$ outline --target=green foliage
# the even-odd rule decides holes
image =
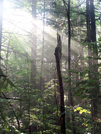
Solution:
[[[48,30],[44,33],[45,37],[44,44],[44,48],[42,82],[42,90],[39,89],[40,85],[40,81],[41,59],[42,57],[41,52],[43,40],[42,30],[39,34],[39,27],[37,37],[37,57],[36,62],[37,66],[36,79],[36,89],[33,89],[30,83],[31,79],[31,63],[35,60],[31,60],[31,49],[30,51],[32,37],[31,36],[32,33],[27,33],[30,35],[25,37],[15,34],[14,35],[10,34],[3,33],[1,56],[0,57],[1,64],[0,69],[0,129],[0,133],[19,134],[23,133],[25,134],[29,133],[29,125],[36,129],[31,133],[46,134],[60,134],[60,117],[59,90],[56,73],[55,65],[54,52],[56,44],[56,34],[54,31]],[[100,117],[101,105],[100,103],[101,99],[101,91],[100,87],[101,73],[101,37],[97,39],[97,43],[90,43],[86,41],[86,30],[87,32],[86,23],[86,12],[85,3],[80,5],[80,12],[78,12],[77,1],[71,0],[71,36],[72,40],[71,51],[71,69],[69,71],[73,77],[68,77],[68,72],[67,65],[68,67],[67,46],[66,48],[67,42],[68,28],[67,13],[62,1],[60,0],[48,0],[45,4],[45,13],[46,17],[45,22],[52,26],[58,30],[62,30],[63,34],[63,40],[62,69],[65,98],[66,130],[67,134],[73,134],[73,124],[74,122],[77,132],[84,133],[84,134],[93,131],[93,129],[97,129],[95,133],[101,134],[101,121]],[[14,7],[22,9],[27,12],[31,12],[32,5],[31,0],[15,0],[11,2],[14,3]],[[96,118],[94,119],[91,118],[91,102],[92,98],[98,104],[99,110]],[[39,0],[41,1],[37,1],[37,16],[43,16],[44,9],[43,11],[44,4],[43,0]],[[68,106],[68,90],[72,89],[71,93],[73,94],[74,100],[74,107]],[[96,52],[96,47],[97,45],[98,56],[94,58],[94,55],[88,56],[88,45],[93,48],[93,51]],[[93,65],[90,69],[88,62],[89,60],[98,61],[98,65]],[[81,31],[80,35],[78,35],[77,31],[80,25]],[[96,9],[96,19],[100,15]],[[72,122],[72,115],[76,116],[75,117],[75,121]],[[97,20],[96,20],[96,26],[101,23]],[[67,87],[69,82],[71,82],[71,87]],[[98,68],[98,73],[93,69]],[[67,122],[68,117],[70,117],[70,122]],[[78,22],[78,16],[80,16],[80,22]],[[99,7],[97,1],[96,8]],[[99,93],[95,91],[99,88]],[[89,78],[91,74],[92,78],[90,80]],[[80,36],[80,40],[79,42],[78,36]],[[12,31],[5,31],[9,33]]]

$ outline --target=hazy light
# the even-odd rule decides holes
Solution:
[[[30,32],[31,28],[32,28],[32,24],[36,25],[37,28],[41,30],[43,29],[43,26],[42,21],[38,20],[39,19],[35,20],[33,19],[31,14],[27,12],[22,9],[15,9],[13,8],[13,4],[10,3],[12,2],[8,2],[5,0],[4,3],[4,7],[3,22],[3,28],[7,30],[9,30],[13,32],[22,32],[24,29],[26,32]]]

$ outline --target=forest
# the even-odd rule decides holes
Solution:
[[[101,134],[101,88],[100,90],[101,84],[100,82],[101,78],[101,34],[101,0],[0,0],[0,134]]]

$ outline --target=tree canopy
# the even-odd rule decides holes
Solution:
[[[46,0],[1,0],[0,3],[0,134],[64,134],[101,134],[101,103],[100,105],[101,97],[100,81],[101,73],[101,24],[101,1],[95,0]]]

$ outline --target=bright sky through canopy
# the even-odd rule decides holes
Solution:
[[[25,31],[23,32],[27,31],[25,32],[30,32],[32,24],[32,23],[37,24],[37,28],[41,30],[42,30],[43,26],[42,21],[38,20],[35,21],[35,19],[34,21],[30,13],[26,12],[21,9],[14,9],[12,4],[11,2],[7,2],[6,0],[4,2],[4,7],[3,22],[3,29],[10,30],[10,31],[15,33]]]

